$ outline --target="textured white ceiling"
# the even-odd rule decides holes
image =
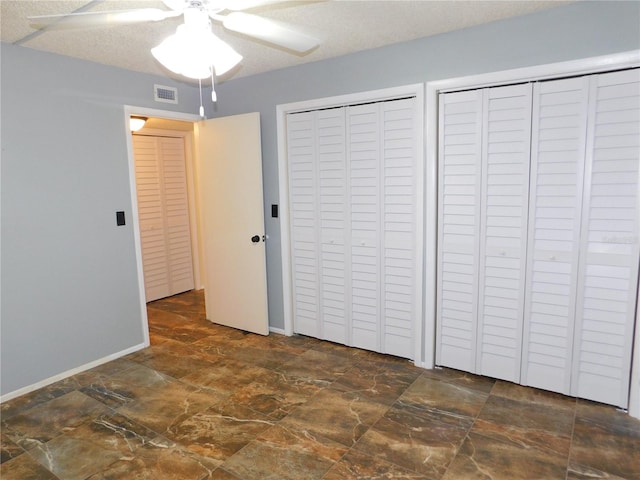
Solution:
[[[241,65],[221,79],[237,78],[308,62],[316,61],[399,42],[460,29],[492,21],[526,14],[561,5],[564,1],[498,0],[447,1],[423,0],[418,1],[400,0],[391,1],[365,0],[355,1],[335,0],[331,1],[288,1],[251,10],[255,14],[289,23],[301,30],[322,40],[320,47],[303,56],[259,43],[241,35],[225,31],[220,25],[214,24],[214,32],[245,57]],[[38,31],[29,26],[27,16],[70,13],[81,7],[93,11],[151,8],[168,9],[161,1],[98,0],[94,1],[0,0],[0,38],[3,42],[19,44],[26,47],[70,56],[141,72],[171,76],[169,72],[157,63],[149,51],[174,31],[181,22],[181,18],[140,24],[83,29]]]

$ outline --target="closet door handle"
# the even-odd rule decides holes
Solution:
[[[251,239],[252,243],[258,243],[260,240],[260,236],[258,235],[254,235]]]

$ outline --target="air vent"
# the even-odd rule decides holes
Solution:
[[[177,88],[159,85],[155,84],[154,87],[154,97],[156,102],[160,102],[176,104],[178,103],[177,94]]]

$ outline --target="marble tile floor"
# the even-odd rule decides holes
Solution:
[[[422,370],[405,360],[302,337],[257,336],[205,321],[202,292],[191,292],[151,303],[148,307],[152,346],[0,405],[1,411],[1,479],[126,480],[218,480],[493,479],[561,479],[565,480],[608,479],[640,479],[640,422],[611,407],[446,369]]]

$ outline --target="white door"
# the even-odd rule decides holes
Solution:
[[[200,216],[202,220],[206,317],[212,322],[264,335],[268,335],[268,326],[262,173],[260,121],[258,112],[197,122],[195,126],[197,149],[198,187],[200,194]]]
[[[481,197],[478,317],[476,364],[477,373],[488,376],[516,382],[520,380],[522,332],[526,260],[531,118],[531,84],[522,84],[484,89],[483,99],[482,163],[481,172],[482,182]]]
[[[437,360],[439,364],[511,381],[519,381],[524,296],[530,144],[531,84],[516,85],[452,93],[440,96],[440,234],[438,305],[439,327],[438,331]]]
[[[482,101],[483,95],[481,89],[440,95],[439,122],[439,180],[438,259],[437,314],[438,322],[437,329],[436,364],[476,373],[476,346],[479,269],[479,246],[481,203]]]
[[[343,344],[414,359],[414,320],[420,317],[420,282],[417,223],[419,198],[417,103],[415,98],[397,100],[289,114],[287,118],[287,145],[289,180],[291,251],[294,327],[296,332]]]
[[[589,96],[589,118],[587,140],[578,286],[571,394],[576,396],[627,408],[637,294],[638,270],[640,251],[638,236],[640,228],[640,68],[591,76]]]
[[[318,180],[316,171],[318,167],[316,130],[317,112],[306,112],[288,116],[287,121],[288,159],[289,168],[291,215],[290,225],[292,238],[291,249],[291,259],[294,315],[295,319],[295,333],[321,338],[318,320],[321,316],[319,273],[319,257],[317,237],[319,229],[317,212],[318,204],[317,184]]]
[[[351,236],[351,278],[352,337],[354,345],[406,358],[414,359],[414,318],[419,315],[415,286],[419,283],[418,254],[416,247],[416,233],[418,196],[417,111],[415,98],[410,98],[348,107],[347,116]]]
[[[348,329],[349,321],[345,286],[348,281],[345,266],[347,251],[348,219],[346,189],[345,108],[336,108],[288,115],[287,126],[291,207],[292,259],[295,323],[295,332],[344,344],[349,344]]]
[[[533,107],[530,203],[529,217],[530,221],[527,262],[527,278],[521,382],[526,385],[567,394],[570,390],[578,266],[584,161],[586,138],[587,114],[588,76],[537,83],[534,88]]]

